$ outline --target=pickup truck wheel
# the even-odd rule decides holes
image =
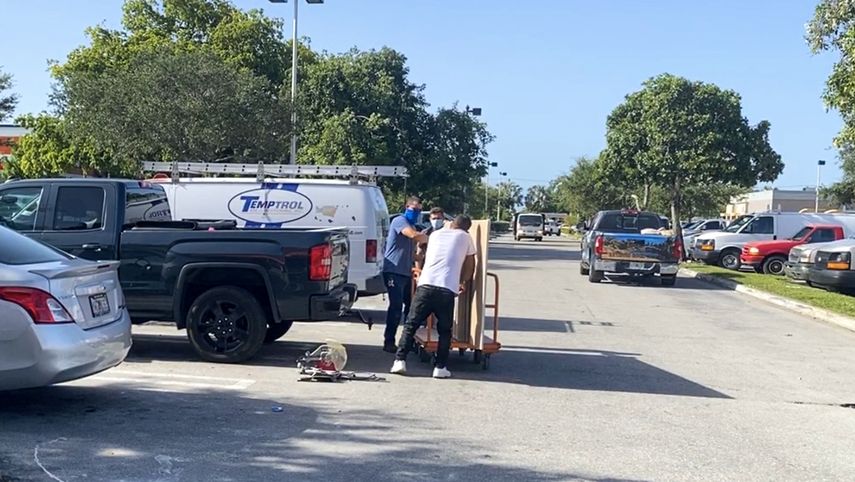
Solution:
[[[588,277],[589,282],[594,283],[600,283],[604,278],[604,273],[601,271],[594,270],[593,268],[589,268]]]
[[[189,340],[199,355],[206,361],[225,363],[237,363],[245,361],[255,355],[263,344],[267,330],[267,322],[265,313],[258,301],[251,293],[239,287],[221,286],[207,290],[194,300],[188,312],[187,321],[187,332]]]
[[[721,267],[733,270],[737,270],[741,267],[740,253],[737,249],[727,249],[722,252],[720,258],[719,263]]]
[[[773,255],[765,259],[762,266],[763,273],[767,274],[776,275],[780,276],[784,274],[784,268],[786,263],[786,259],[782,256],[777,255]]]
[[[589,269],[585,267],[580,262],[579,267],[579,269],[580,275],[587,276],[589,273]]]
[[[661,285],[664,286],[670,287],[675,285],[677,279],[676,275],[662,275],[660,276],[661,280]]]
[[[289,331],[293,324],[293,321],[283,321],[279,323],[273,323],[268,325],[264,340],[264,344],[270,344],[281,338],[283,336]]]

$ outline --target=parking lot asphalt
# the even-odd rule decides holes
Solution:
[[[297,325],[282,340],[266,347],[258,358],[241,365],[219,365],[198,361],[182,333],[162,324],[136,327],[132,354],[123,365],[91,378],[48,388],[0,394],[0,481],[56,481],[421,480],[594,481],[691,480],[851,480],[855,471],[855,403],[855,335],[694,279],[681,278],[673,289],[621,280],[594,285],[578,274],[578,245],[563,238],[517,243],[504,237],[491,244],[491,268],[502,280],[499,341],[504,345],[485,372],[467,357],[452,356],[450,381],[429,379],[430,367],[410,358],[410,377],[387,376],[386,382],[298,383],[295,358],[329,338],[343,342],[349,350],[348,369],[385,373],[393,356],[381,351],[382,327],[336,322]],[[363,299],[360,304],[382,325],[383,299]]]

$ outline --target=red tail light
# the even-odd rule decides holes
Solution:
[[[23,287],[0,287],[0,299],[13,303],[18,305],[26,311],[35,323],[43,324],[58,323],[69,323],[74,322],[72,318],[60,302],[48,293],[38,289]]]
[[[312,281],[327,281],[331,279],[332,265],[332,247],[328,244],[313,246],[310,251],[310,260],[309,279]]]
[[[377,262],[377,250],[378,246],[377,241],[378,240],[370,239],[366,241],[365,252],[365,257],[366,263],[373,263]]]
[[[680,238],[676,238],[673,245],[673,257],[678,260],[682,260],[683,250],[683,244],[681,239]]]
[[[602,255],[604,250],[604,238],[601,234],[595,238],[594,251],[597,256]]]

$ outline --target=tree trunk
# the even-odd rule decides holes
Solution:
[[[682,239],[681,214],[681,210],[682,198],[680,177],[678,177],[674,180],[671,201],[671,216],[672,228],[676,239]]]
[[[651,184],[649,182],[645,182],[643,189],[643,199],[641,209],[643,210],[647,210],[649,205],[651,188]]]

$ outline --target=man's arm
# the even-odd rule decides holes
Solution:
[[[475,272],[476,262],[475,255],[467,255],[464,261],[463,266],[461,272],[461,278],[460,282],[462,284],[473,279]]]
[[[407,226],[400,231],[405,236],[419,243],[427,243],[428,238],[425,234],[418,231],[411,226]]]

